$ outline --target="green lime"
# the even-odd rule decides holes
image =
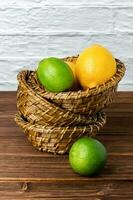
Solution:
[[[44,59],[41,61],[40,62],[37,71],[37,75],[40,82],[48,91],[55,92],[61,92],[69,89],[73,86],[74,82],[74,76],[72,71],[68,65],[62,60],[57,58],[51,57],[50,58]]]
[[[88,137],[83,137],[79,139],[72,145],[72,146],[69,153],[69,161],[72,168],[75,172],[85,176],[97,174],[102,170],[106,162],[107,157],[107,153],[105,148],[102,143],[101,144],[98,140]]]

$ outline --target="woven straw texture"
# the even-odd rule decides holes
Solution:
[[[39,83],[36,75],[36,71],[27,71],[29,70],[21,71],[18,75],[18,79],[19,83],[17,97],[17,103],[18,113],[15,118],[15,120],[20,127],[23,128],[32,144],[38,148],[39,150],[57,153],[65,153],[68,149],[74,140],[80,136],[85,134],[92,135],[92,132],[96,133],[105,123],[105,115],[100,111],[112,102],[113,98],[119,82],[123,76],[125,72],[125,66],[120,60],[116,59],[117,65],[117,71],[115,75],[107,82],[94,88],[86,90],[70,91],[63,92],[59,93],[52,93],[45,90]],[[74,57],[68,57],[63,60],[75,62],[77,58],[76,56]]]
[[[32,145],[39,150],[54,153],[62,154],[66,153],[73,142],[78,138],[84,135],[95,136],[96,134],[105,123],[106,121],[106,117],[104,113],[102,112],[98,113],[97,113],[96,117],[95,119],[96,119],[95,123],[92,123],[86,126],[70,126],[58,127],[60,126],[53,127],[49,126],[45,126],[34,124],[34,125],[28,122],[27,121],[27,120],[22,117],[20,113],[17,113],[15,117],[15,120],[18,125],[23,129]]]

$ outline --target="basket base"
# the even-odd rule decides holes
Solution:
[[[97,121],[94,122],[86,126],[76,126],[70,127],[72,126],[62,127],[53,127],[43,126],[36,124],[32,124],[28,122],[18,113],[16,114],[15,119],[16,123],[23,129],[26,134],[28,138],[28,139],[33,146],[40,151],[46,152],[50,152],[56,154],[64,154],[68,152],[70,147],[76,140],[82,136],[87,135],[93,137],[96,135],[99,130],[103,127],[106,122],[106,116],[104,112],[98,112],[97,115]]]

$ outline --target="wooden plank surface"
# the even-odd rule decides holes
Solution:
[[[107,123],[103,129],[97,136],[97,137],[106,147],[108,151],[108,161],[106,167],[100,175],[95,177],[82,177],[72,172],[68,163],[68,155],[59,156],[47,153],[43,153],[36,150],[31,146],[21,129],[18,128],[15,123],[13,118],[16,111],[16,92],[0,92],[0,192],[1,196],[0,199],[60,199],[95,199],[100,200],[121,199],[133,199],[133,92],[121,92],[117,93],[113,104],[106,110],[108,118]]]

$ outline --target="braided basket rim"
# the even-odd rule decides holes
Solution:
[[[87,90],[69,91],[62,92],[58,93],[53,93],[45,90],[41,88],[39,88],[39,89],[42,95],[48,99],[78,99],[82,97],[87,97],[93,95],[97,95],[99,93],[109,89],[110,88],[115,86],[121,80],[125,73],[126,68],[125,67],[124,63],[122,63],[119,59],[115,59],[117,64],[117,70],[114,76],[105,83],[104,83],[93,88],[88,88]],[[78,57],[76,56],[71,56],[73,57],[67,57],[62,59],[66,61],[69,59],[74,59]],[[18,75],[18,81],[21,81],[21,71]],[[27,71],[29,71],[28,69]]]

